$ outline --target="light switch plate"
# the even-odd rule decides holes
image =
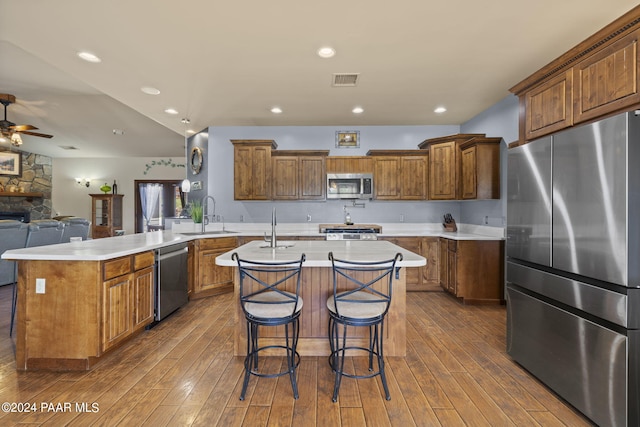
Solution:
[[[36,294],[45,294],[45,288],[46,280],[43,278],[36,278]]]

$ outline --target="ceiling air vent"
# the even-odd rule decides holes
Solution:
[[[360,73],[334,73],[333,75],[332,86],[337,87],[353,87],[357,85],[357,81]]]

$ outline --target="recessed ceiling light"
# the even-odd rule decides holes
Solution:
[[[194,130],[190,129],[189,129],[185,131],[187,132],[186,133],[190,134],[194,134],[195,132]]]
[[[440,114],[444,113],[448,110],[443,106],[438,106],[440,107],[436,107],[434,110],[435,113]]]
[[[270,111],[275,114],[280,114],[284,111],[281,108],[276,106],[276,107],[271,108],[271,110]]]
[[[317,52],[318,56],[322,58],[330,58],[334,56],[336,52],[332,47],[321,47]]]
[[[124,130],[120,129],[113,129],[113,134],[116,135],[124,135]]]
[[[89,52],[83,51],[82,52],[78,52],[77,55],[82,59],[88,62],[95,63],[100,63],[101,59],[97,56]]]
[[[354,107],[352,110],[353,113],[355,114],[359,114],[363,113],[364,109],[363,108],[358,106],[359,107]]]
[[[163,111],[168,114],[174,115],[178,114],[178,111],[172,108],[168,108]]]
[[[141,87],[141,91],[146,94],[151,95],[158,95],[160,94],[160,90],[156,88],[148,86],[143,86],[145,87]]]

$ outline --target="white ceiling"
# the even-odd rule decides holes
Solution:
[[[332,125],[336,126],[461,124],[508,95],[509,88],[634,7],[636,0],[460,0],[452,2],[427,0],[331,0],[308,2],[298,0],[248,1],[189,0],[173,1],[0,0],[0,92],[16,95],[18,102],[8,108],[8,119],[18,124],[33,124],[40,132],[56,135],[50,140],[24,135],[24,150],[56,157],[184,156],[185,126],[180,119],[189,117],[188,128],[198,131],[208,126]],[[332,73],[361,73],[357,87],[331,88]],[[102,57],[102,64],[82,62],[75,54],[84,49]],[[320,59],[316,54],[318,47],[331,45],[338,51],[333,59]],[[141,93],[141,86],[154,86],[162,91],[157,97]],[[445,105],[449,111],[441,116],[432,112],[437,105]],[[168,106],[179,110],[177,117],[163,113]],[[358,104],[365,112],[355,117],[350,110]],[[277,116],[269,111],[276,104],[285,111]],[[124,129],[124,135],[113,135],[113,129]],[[76,146],[78,150],[64,150],[59,146]]]

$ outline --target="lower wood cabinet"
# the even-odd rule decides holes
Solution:
[[[142,253],[102,262],[103,285],[102,294],[102,309],[101,324],[102,336],[101,343],[103,352],[124,340],[153,321],[154,315],[153,299],[154,291],[154,255],[152,251]]]
[[[494,241],[478,240],[455,240],[441,237],[439,243],[440,286],[446,291],[459,298],[466,304],[499,304],[504,302],[503,290],[504,286],[504,242],[498,240]]]
[[[426,266],[415,268],[406,268],[406,291],[440,291],[438,276],[439,265],[438,260],[438,243],[439,241],[437,237],[389,237],[380,239],[389,241],[405,249],[424,256],[427,260]]]
[[[232,250],[238,247],[238,239],[234,237],[221,237],[223,238],[200,239],[195,241],[194,246],[194,279],[193,290],[191,298],[198,298],[231,291],[233,290],[234,268],[215,265],[215,258],[224,253]]]

